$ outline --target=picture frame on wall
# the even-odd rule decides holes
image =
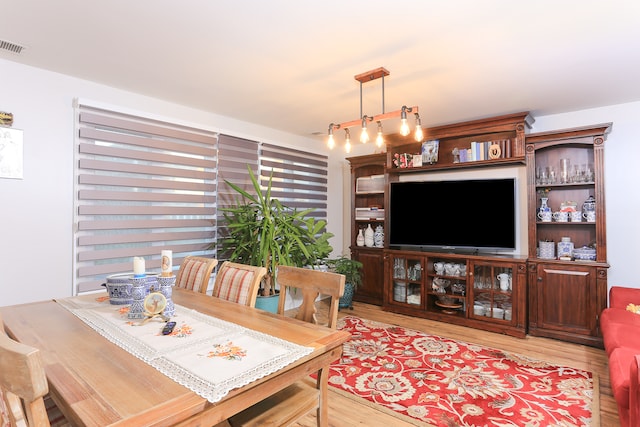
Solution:
[[[21,130],[4,127],[0,127],[0,178],[21,179],[23,178],[23,131]]]

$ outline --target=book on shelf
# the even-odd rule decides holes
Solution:
[[[462,162],[466,162],[468,161],[467,157],[468,151],[467,149],[460,149],[459,152],[459,161]]]

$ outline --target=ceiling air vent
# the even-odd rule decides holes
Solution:
[[[24,48],[23,46],[8,41],[2,40],[0,40],[0,51],[8,51],[15,54],[20,54]]]

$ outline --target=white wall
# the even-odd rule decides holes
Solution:
[[[101,85],[0,59],[0,76],[3,83],[0,99],[0,111],[14,113],[14,129],[24,130],[24,179],[0,179],[0,306],[68,296],[72,295],[73,179],[74,120],[73,103],[74,98],[89,100],[143,114],[210,129],[241,137],[305,149],[318,150],[318,142],[222,116],[215,115]],[[341,251],[343,230],[342,198],[334,197],[329,199],[328,230],[336,235],[331,242],[337,254]],[[330,155],[329,182],[329,194],[340,194],[342,190],[342,153],[326,151]]]
[[[24,130],[24,180],[0,179],[0,306],[72,295],[73,177],[73,98],[81,98],[227,133],[236,136],[303,148],[318,149],[318,142],[247,123],[50,72],[0,60],[0,76],[3,83],[0,101],[0,111],[14,113],[14,128]],[[614,123],[605,148],[608,252],[610,265],[609,284],[640,287],[640,280],[635,280],[635,256],[640,255],[636,246],[640,237],[640,224],[634,212],[640,212],[640,201],[634,188],[640,181],[640,168],[636,165],[640,156],[640,128],[633,119],[640,116],[640,102],[535,118],[533,132],[609,122]],[[335,253],[343,253],[348,247],[348,223],[349,197],[343,197],[348,171],[344,153],[338,148],[330,152],[329,191],[329,230],[337,236],[332,241]],[[372,153],[373,143],[367,146],[357,145],[349,156]]]

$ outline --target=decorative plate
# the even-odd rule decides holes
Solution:
[[[158,292],[152,292],[144,298],[144,309],[146,313],[152,315],[161,314],[164,310],[167,304],[166,298],[162,293]]]

